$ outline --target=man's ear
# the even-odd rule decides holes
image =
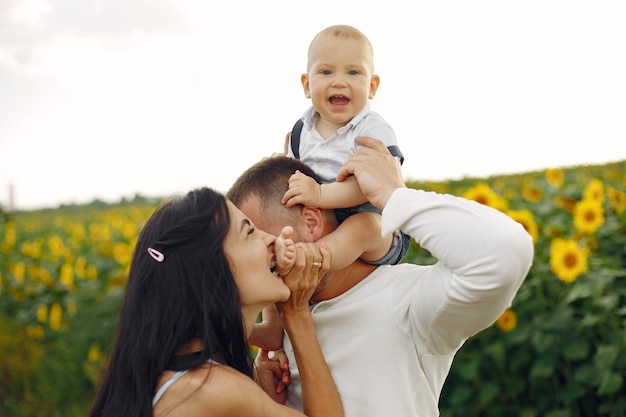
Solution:
[[[317,208],[307,207],[306,206],[301,209],[300,220],[303,224],[303,226],[300,230],[304,230],[306,235],[302,237],[308,242],[313,242],[319,240],[323,236],[324,226],[324,221],[321,210]]]

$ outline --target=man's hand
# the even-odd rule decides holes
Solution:
[[[356,153],[351,156],[338,173],[337,178],[338,182],[343,181],[351,175],[355,176],[361,190],[367,199],[376,207],[380,209],[384,208],[391,195],[396,189],[405,187],[399,164],[381,141],[372,138],[364,137],[360,137],[355,140],[361,146]]]

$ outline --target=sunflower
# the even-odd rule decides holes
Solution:
[[[589,199],[584,199],[575,204],[573,211],[574,221],[574,225],[579,232],[587,234],[594,234],[600,226],[604,223],[604,211],[602,205],[595,200]]]
[[[497,327],[504,332],[509,332],[516,328],[517,324],[517,316],[515,312],[511,309],[507,309],[499,317],[496,322]]]
[[[568,283],[575,281],[577,277],[587,271],[587,250],[579,246],[576,241],[568,239],[557,238],[551,241],[550,250],[550,260],[551,268],[559,280]]]
[[[97,362],[102,357],[102,353],[99,345],[97,344],[92,344],[88,352],[88,360],[91,362]]]
[[[523,187],[521,192],[524,199],[529,202],[533,203],[537,203],[543,200],[543,190],[534,184],[526,183]]]
[[[576,200],[574,198],[561,196],[555,196],[553,200],[555,206],[559,207],[568,212],[572,212],[573,210],[574,205],[576,204]]]
[[[45,337],[45,333],[43,327],[40,325],[27,325],[25,329],[27,337],[32,340],[43,340]]]
[[[62,322],[62,318],[63,314],[62,308],[59,303],[55,303],[50,307],[49,318],[49,325],[51,330],[56,331],[60,330]]]
[[[48,310],[47,305],[43,304],[40,304],[37,309],[36,316],[38,322],[44,323],[47,321],[48,315]]]
[[[507,202],[493,191],[487,183],[481,182],[473,187],[466,191],[463,195],[466,199],[472,200],[496,209],[501,211],[505,210],[507,206]]]
[[[609,198],[609,202],[613,210],[616,214],[620,214],[626,211],[626,193],[620,191],[614,188],[607,188],[607,194]]]
[[[59,282],[60,282],[71,291],[75,290],[75,285],[74,270],[72,264],[66,263],[61,266],[59,278]]]
[[[562,187],[564,180],[564,173],[562,169],[554,168],[546,169],[545,174],[546,181],[552,186],[558,188]]]
[[[533,243],[536,243],[538,236],[538,226],[533,217],[533,213],[529,210],[510,210],[505,213],[514,220],[521,224],[528,233],[532,237]]]
[[[596,178],[592,178],[586,187],[583,192],[583,200],[592,200],[597,202],[600,204],[604,204],[604,187],[603,182]]]

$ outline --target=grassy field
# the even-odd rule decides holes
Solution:
[[[472,416],[572,417],[583,416],[626,416],[626,357],[626,161],[602,165],[559,168],[521,174],[440,182],[409,182],[406,186],[463,196],[501,210],[523,225],[535,241],[535,263],[512,305],[491,327],[468,341],[458,354],[441,397],[441,417]],[[140,202],[112,205],[90,205],[26,212],[0,213],[0,416],[86,416],[112,341],[133,247],[139,230],[158,202]],[[413,263],[431,263],[435,260],[424,250],[415,245],[403,261]]]

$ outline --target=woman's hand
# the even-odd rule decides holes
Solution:
[[[274,352],[271,358],[266,350],[260,349],[255,359],[254,376],[256,382],[275,402],[285,405],[287,392],[285,388],[290,382],[290,376],[287,356],[282,350]]]
[[[300,242],[296,244],[296,258],[294,266],[288,274],[284,277],[284,281],[291,292],[289,299],[284,302],[276,303],[282,321],[285,314],[294,314],[305,311],[309,314],[309,301],[314,293],[321,279],[326,273],[330,267],[330,251],[323,242],[319,244]]]
[[[326,245],[322,243],[298,243],[296,249],[296,262],[290,273],[284,278],[285,284],[291,289],[291,294],[288,300],[277,304],[283,326],[290,340],[302,385],[302,401],[304,414],[310,416],[343,416],[343,409],[339,395],[323,355],[316,335],[313,317],[309,308],[309,301],[320,281],[330,267],[331,255]]]

